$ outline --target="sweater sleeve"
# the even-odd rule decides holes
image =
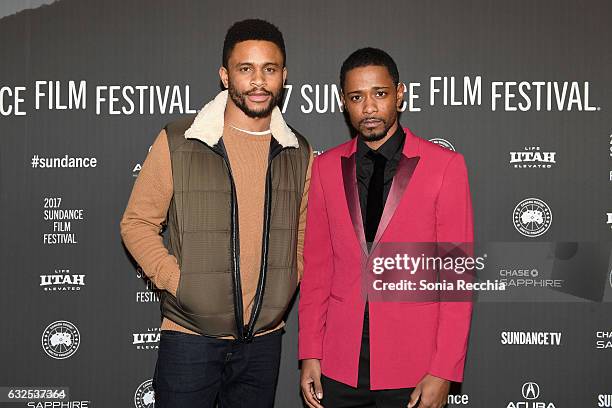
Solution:
[[[169,253],[163,242],[161,234],[162,224],[165,220],[173,193],[172,173],[170,155],[167,137],[165,130],[161,130],[154,142],[143,164],[140,172],[135,182],[126,208],[120,223],[121,236],[125,245],[136,261],[158,289],[166,290],[175,296],[180,273],[177,259]]]
[[[303,273],[303,255],[304,237],[306,220],[308,196],[310,183],[312,162],[314,157],[312,147],[310,147],[310,151],[309,160],[305,177],[305,182],[300,207],[300,211],[298,227],[297,242],[297,266],[298,284],[300,284]]]

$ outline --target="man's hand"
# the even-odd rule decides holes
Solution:
[[[323,404],[321,406],[320,401],[323,397],[323,392],[321,382],[321,375],[320,360],[316,359],[307,359],[302,360],[301,373],[301,377],[300,381],[302,394],[307,404],[310,408],[323,408]]]
[[[418,408],[440,408],[446,405],[450,386],[450,381],[427,373],[416,386],[410,397],[408,408],[416,407],[415,406],[420,397]]]

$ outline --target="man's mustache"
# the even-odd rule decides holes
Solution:
[[[375,117],[369,117],[362,119],[359,123],[359,124],[363,124],[365,122],[369,120],[376,120],[380,121],[384,123],[385,122],[383,118]]]
[[[268,95],[272,95],[272,92],[271,92],[264,88],[258,89],[260,88],[255,88],[251,90],[244,93],[248,95],[249,95],[257,93],[258,94],[262,94],[264,93]]]

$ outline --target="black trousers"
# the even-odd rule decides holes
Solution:
[[[410,400],[410,396],[414,388],[408,388],[384,390],[370,390],[370,378],[369,327],[369,320],[368,303],[366,303],[364,318],[364,323],[359,363],[358,380],[357,389],[322,375],[323,398],[321,402],[325,408],[405,408]]]
[[[155,392],[155,408],[199,408],[214,407],[217,402],[219,408],[273,408],[280,361],[283,328],[268,334],[256,337],[249,343],[232,340],[212,338],[170,330],[161,330],[158,356],[152,385]]]

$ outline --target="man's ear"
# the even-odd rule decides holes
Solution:
[[[405,84],[401,82],[399,82],[397,86],[396,93],[397,102],[396,103],[398,111],[400,109],[403,103],[404,96]]]
[[[340,98],[342,105],[344,111],[345,108],[345,99],[343,89],[340,89]]]
[[[285,67],[283,67],[283,86],[285,85],[287,76],[287,68]]]
[[[219,75],[221,80],[226,90],[229,86],[229,83],[228,72],[226,68],[222,66],[219,69]]]

